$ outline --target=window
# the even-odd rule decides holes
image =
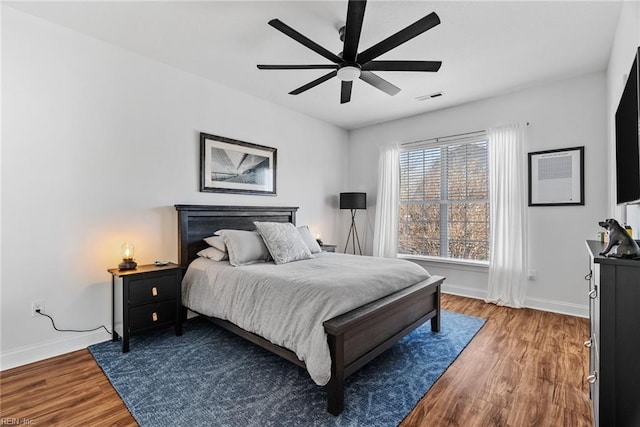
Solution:
[[[441,137],[433,144],[413,144],[400,153],[400,207],[398,252],[402,254],[419,255],[485,261],[489,259],[489,229],[488,146],[485,134],[481,133],[463,138],[449,138],[444,143]]]

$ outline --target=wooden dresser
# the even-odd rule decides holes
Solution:
[[[586,241],[590,259],[589,288],[588,292],[590,312],[590,335],[584,346],[590,347],[590,370],[588,378],[594,414],[594,425],[602,427],[640,427],[640,260],[628,260],[603,257],[598,254],[606,247],[602,242]]]

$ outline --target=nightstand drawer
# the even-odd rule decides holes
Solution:
[[[177,298],[176,274],[171,274],[135,280],[131,280],[129,286],[129,304],[136,305]]]
[[[155,326],[161,324],[175,321],[177,317],[176,299],[131,308],[129,313],[130,317],[129,322],[130,328],[130,332],[134,332]]]

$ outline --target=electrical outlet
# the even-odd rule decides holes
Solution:
[[[40,312],[44,312],[45,308],[45,304],[44,299],[37,299],[39,300],[34,300],[31,304],[31,316],[34,317],[37,315],[36,311],[40,309]]]
[[[531,280],[536,280],[537,274],[537,270],[533,269],[529,269],[531,270],[528,270],[528,279]]]

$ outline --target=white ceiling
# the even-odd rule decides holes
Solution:
[[[326,60],[268,25],[270,19],[277,18],[331,51],[338,53],[342,48],[336,29],[345,23],[347,1],[295,1],[111,2],[9,2],[10,6],[211,80],[344,128],[349,129],[452,106],[556,80],[606,69],[620,10],[620,3],[616,1],[485,2],[481,1],[371,1],[367,4],[359,52],[434,11],[440,16],[441,24],[379,58],[402,60],[441,60],[443,64],[438,73],[377,72],[381,76],[402,89],[400,93],[392,97],[361,81],[354,82],[351,103],[340,105],[340,82],[336,77],[298,96],[288,95],[290,91],[325,74],[327,70],[260,71],[255,64],[328,64]],[[418,102],[415,97],[441,91],[443,97]]]

